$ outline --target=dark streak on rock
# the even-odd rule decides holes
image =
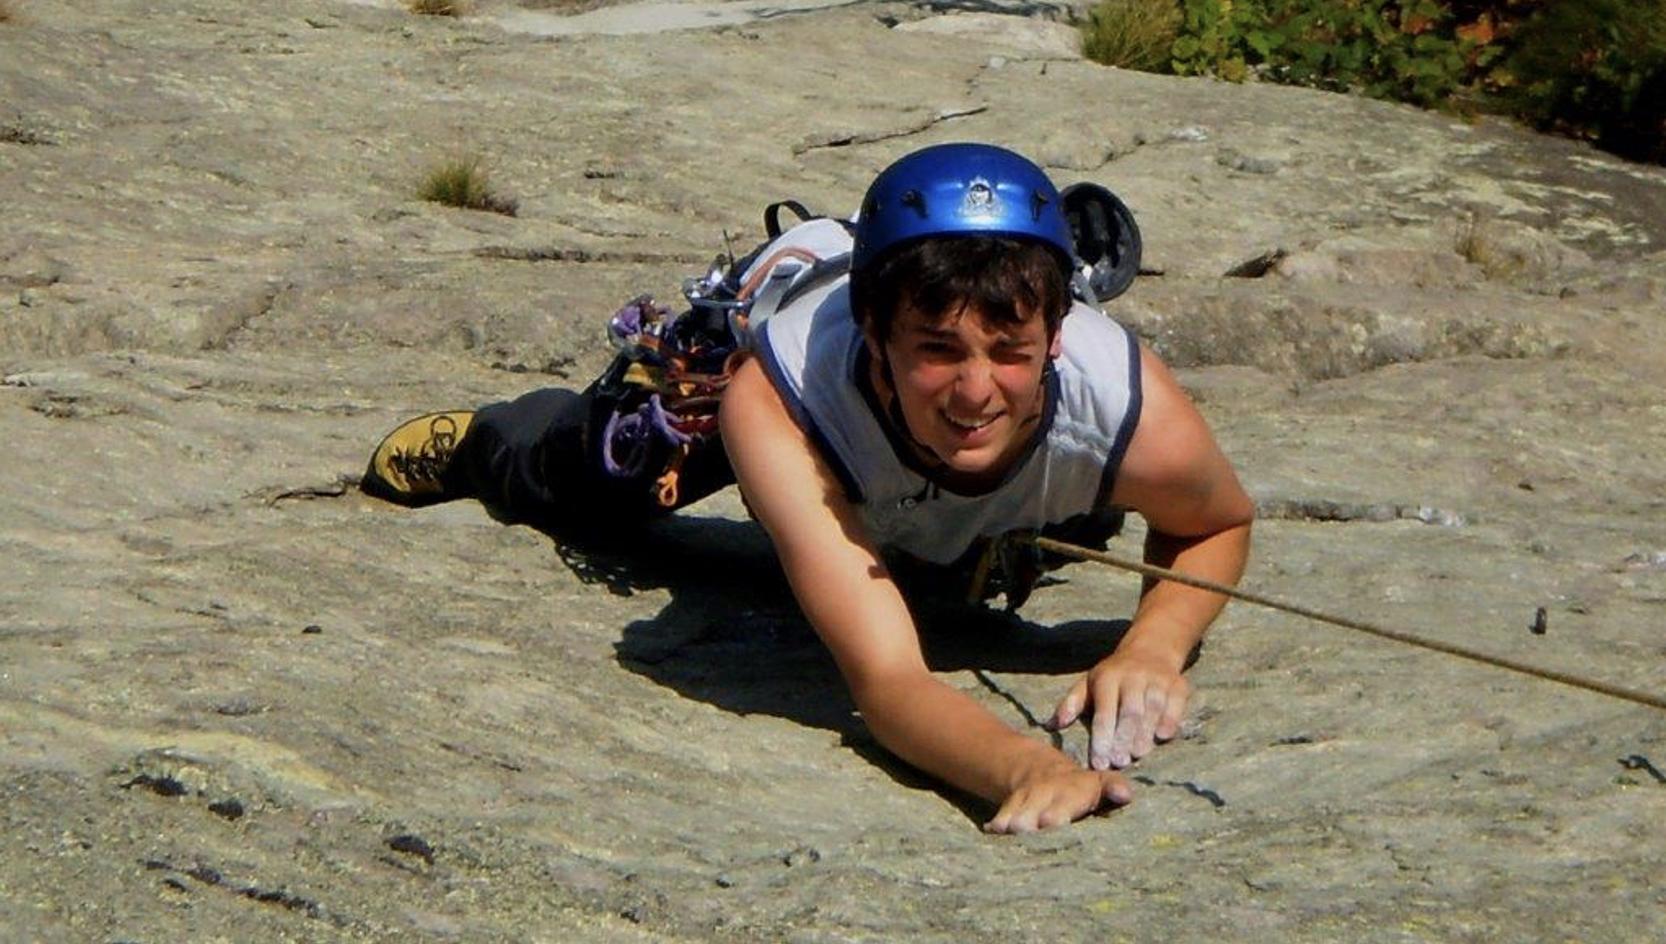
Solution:
[[[347,495],[349,491],[357,488],[362,478],[359,474],[342,473],[338,475],[334,481],[328,483],[296,486],[271,486],[249,493],[247,497],[259,499],[268,506],[273,506],[282,501],[289,500],[309,500],[321,498],[338,498]]]
[[[182,872],[188,877],[207,886],[220,888],[255,902],[280,906],[288,910],[300,912],[311,918],[326,920],[338,927],[345,927],[349,922],[342,916],[329,914],[317,901],[281,889],[263,888],[254,884],[242,886],[231,883],[222,872],[208,865],[198,863]],[[179,871],[173,864],[161,859],[147,859],[143,864],[147,870]],[[163,883],[184,892],[188,888],[176,879],[168,878]]]
[[[1666,775],[1646,757],[1640,754],[1633,754],[1619,759],[1621,766],[1628,770],[1640,770],[1646,773],[1659,783],[1666,784]]]
[[[7,143],[28,146],[45,146],[56,145],[56,141],[36,130],[17,124],[0,125],[0,143]]]
[[[130,789],[136,786],[141,786],[147,788],[158,795],[166,797],[175,797],[184,795],[189,792],[188,788],[178,780],[170,776],[154,776],[147,774],[139,774],[121,785],[122,789]]]
[[[1219,809],[1224,807],[1228,804],[1217,791],[1200,785],[1192,781],[1157,781],[1150,777],[1141,775],[1136,775],[1130,778],[1136,782],[1151,786],[1158,785],[1181,788],[1192,794],[1209,802],[1214,808]]]
[[[1016,709],[1030,727],[1045,730],[1056,749],[1062,749],[1063,743],[1062,735],[1041,722],[1022,701],[999,684],[983,670],[974,669],[973,674],[984,687],[1006,701]]]
[[[1239,263],[1222,274],[1226,278],[1262,278],[1288,255],[1283,248],[1275,248]]]
[[[386,840],[386,846],[394,851],[422,858],[427,864],[432,865],[435,860],[434,851],[430,844],[417,835],[407,833],[394,836]]]
[[[594,250],[572,247],[540,247],[486,246],[475,250],[473,254],[480,258],[530,262],[608,263],[636,265],[699,265],[709,263],[710,259],[704,255],[642,251]]]
[[[781,858],[782,865],[793,868],[816,863],[821,861],[822,857],[820,850],[812,846],[804,845],[795,848],[784,854]]]

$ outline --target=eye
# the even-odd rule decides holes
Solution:
[[[1005,364],[1026,364],[1034,360],[1036,349],[1033,345],[1025,344],[997,346],[993,353],[993,357],[997,362]]]

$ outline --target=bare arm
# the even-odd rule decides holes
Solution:
[[[1083,770],[1051,746],[1016,732],[967,696],[935,679],[926,667],[911,616],[850,502],[755,360],[742,366],[725,394],[720,415],[721,434],[747,502],[772,539],[780,561],[802,609],[834,657],[869,728],[882,745],[910,763],[958,787],[1002,805],[991,827],[1002,831],[1036,828],[1070,821],[1096,809],[1103,801],[1126,802],[1130,796],[1126,782],[1113,774]]]
[[[1202,419],[1165,365],[1142,346],[1143,410],[1111,495],[1114,503],[1139,511],[1149,524],[1145,560],[1221,583],[1235,584],[1242,574],[1248,555],[1253,505]],[[1091,767],[1124,766],[1150,750],[1154,742],[1175,736],[1191,691],[1181,672],[1188,655],[1227,602],[1218,594],[1167,581],[1146,581],[1131,627],[1114,653],[1088,673],[1060,703],[1053,723],[1068,726],[1089,707],[1094,708],[1089,757]]]

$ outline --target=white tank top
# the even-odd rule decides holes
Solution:
[[[1062,323],[1062,353],[1046,376],[1046,401],[1035,444],[996,488],[978,495],[955,494],[919,470],[867,385],[867,350],[849,309],[847,278],[842,276],[807,290],[770,315],[758,330],[757,348],[766,372],[794,416],[838,478],[878,544],[936,564],[951,564],[979,540],[1017,530],[1035,530],[1106,510],[1115,476],[1140,415],[1139,348],[1132,334],[1097,309],[1078,301]]]

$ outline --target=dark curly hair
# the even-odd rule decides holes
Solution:
[[[1068,274],[1055,250],[1035,241],[985,236],[959,236],[925,239],[903,245],[851,277],[851,308],[858,324],[881,340],[889,338],[896,312],[906,303],[933,317],[964,305],[972,305],[997,325],[1023,324],[1027,313],[1042,311],[1049,339],[1054,336],[1070,304]]]

